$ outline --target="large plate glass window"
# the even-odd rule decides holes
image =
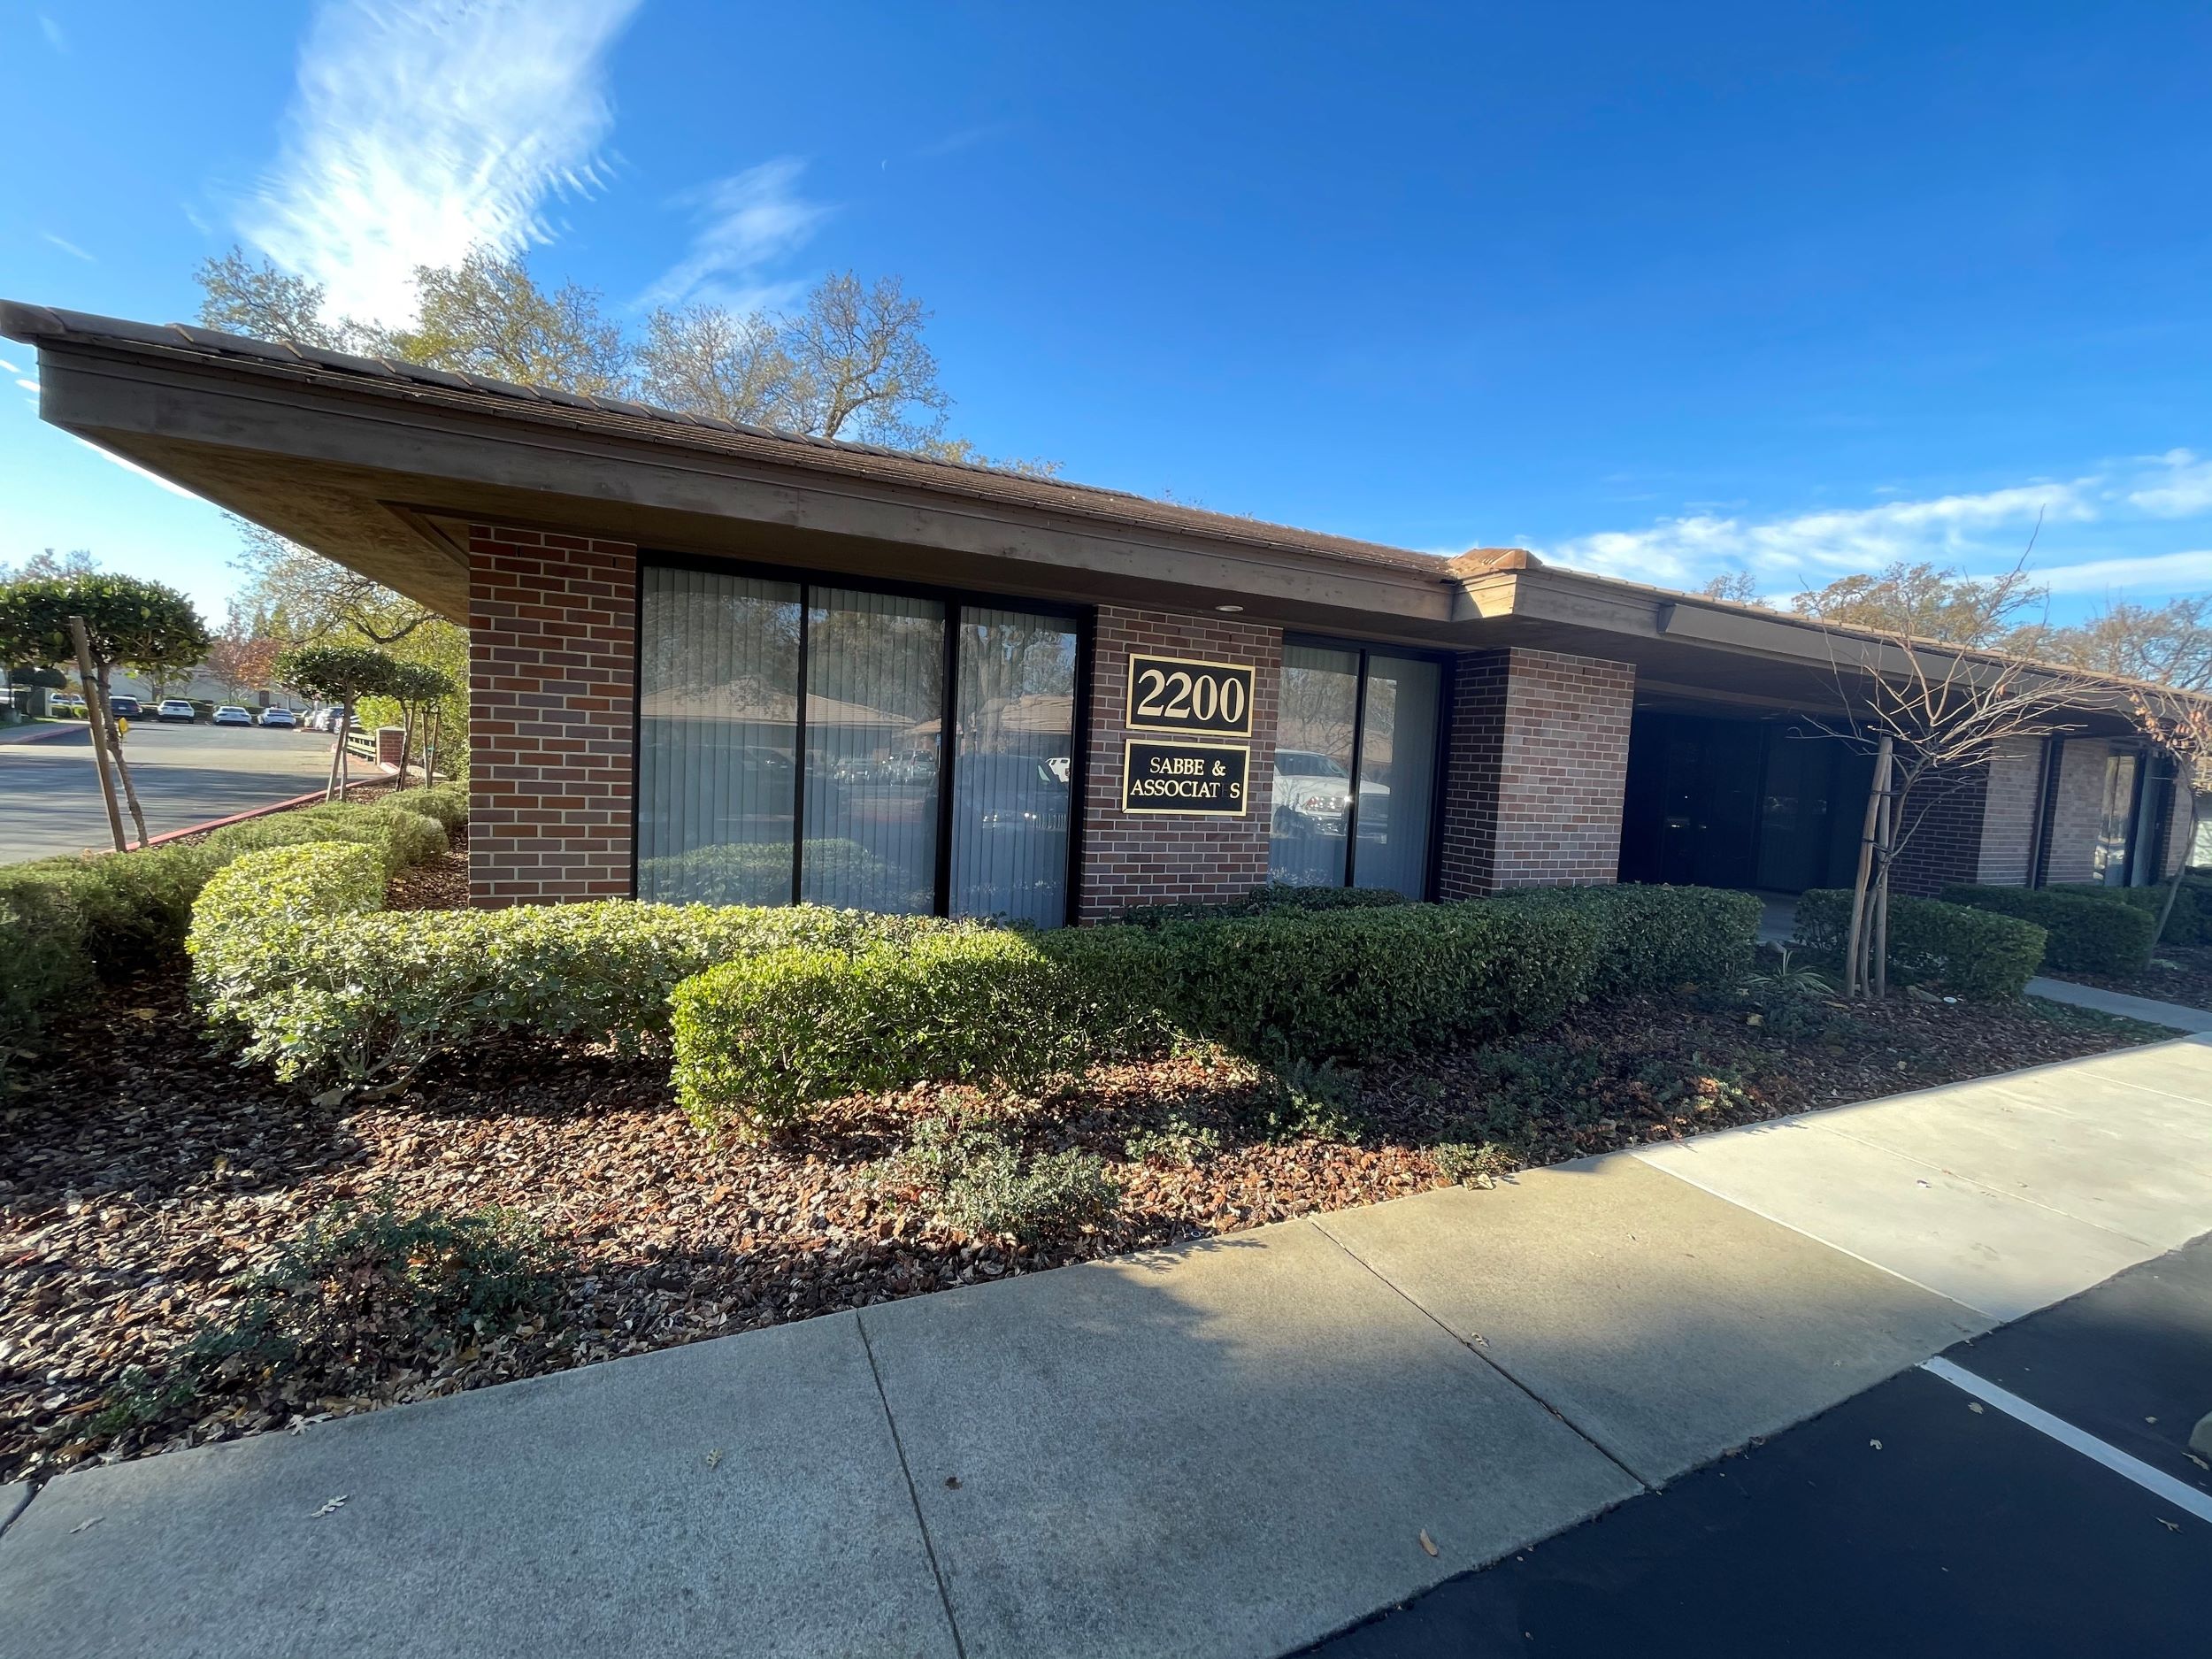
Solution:
[[[803,902],[889,912],[994,916],[1055,926],[1066,918],[1079,634],[1070,619],[1009,609],[950,606],[939,599],[651,565],[645,572],[641,614],[638,893],[648,901],[769,905]],[[948,785],[943,736],[955,731]]]
[[[1443,675],[1435,661],[1379,650],[1292,644],[1286,646],[1271,806],[1271,879],[1289,884],[1385,887],[1418,900],[1427,893]]]
[[[646,572],[641,617],[638,845],[640,897],[725,905],[789,903],[796,788],[796,720],[801,607],[798,585],[654,567]]]
[[[934,910],[941,720],[944,690],[944,605],[930,599],[813,587],[809,591],[806,647],[804,838],[801,849],[801,898],[808,902],[894,913],[927,913]]]
[[[957,644],[958,677],[949,910],[956,915],[991,916],[1055,927],[1065,919],[1072,770],[1077,637],[1072,623],[1053,617],[972,607],[963,610]]]

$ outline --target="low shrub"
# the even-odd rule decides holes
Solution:
[[[1429,1149],[1440,1173],[1457,1184],[1487,1190],[1522,1167],[1522,1160],[1509,1148],[1498,1143],[1488,1141],[1441,1141]]]
[[[444,828],[436,819],[400,806],[347,803],[273,814],[229,826],[209,834],[205,846],[226,860],[250,851],[316,842],[349,841],[376,849],[387,878],[441,855],[449,845]]]
[[[1763,905],[1755,894],[1724,889],[1627,883],[1525,890],[1506,895],[1513,902],[1528,906],[1563,905],[1588,912],[1602,929],[1602,940],[1586,992],[1593,1000],[1673,990],[1685,985],[1721,986],[1735,983],[1751,959]]]
[[[1316,1063],[1303,1059],[1291,1059],[1263,1077],[1257,1091],[1242,1106],[1238,1114],[1246,1133],[1268,1141],[1316,1140],[1343,1142],[1356,1141],[1369,1125],[1360,1110],[1359,1074],[1332,1059]]]
[[[465,785],[448,782],[398,792],[389,800],[392,805],[433,818],[449,833],[465,827],[468,819],[469,802]]]
[[[870,1170],[872,1182],[891,1201],[926,1210],[960,1232],[983,1237],[1011,1236],[1025,1241],[1102,1221],[1112,1213],[1120,1194],[1098,1156],[1077,1149],[1027,1155],[995,1125],[956,1122],[941,1115],[921,1120],[909,1146]]]
[[[1179,1030],[1210,1038],[1266,1063],[1341,1057],[1360,1061],[1453,1041],[1478,1041],[1553,1021],[1584,992],[1600,949],[1601,926],[1586,910],[1559,904],[1527,904],[1508,898],[1457,904],[1410,904],[1314,913],[1284,910],[1231,921],[1171,922],[1149,928],[1091,928],[1043,935],[1040,945],[1064,961],[1082,963],[1083,992],[1100,1006],[1156,1010]],[[1151,941],[1156,952],[1130,951],[1122,941],[1086,937],[1119,932]]]
[[[2043,958],[2052,969],[2126,976],[2139,973],[2148,965],[2155,914],[2128,901],[2124,889],[2039,889],[1960,884],[1943,888],[1943,901],[2011,917],[2039,926],[2048,934]]]
[[[796,1122],[816,1102],[922,1082],[990,1078],[1020,1084],[1084,1063],[1087,1032],[1075,1018],[1066,971],[1025,933],[979,927],[956,927],[862,950],[789,948],[725,963],[675,987],[672,1000],[677,1093],[686,1111],[702,1128],[778,1129]]]
[[[876,917],[811,906],[750,910],[614,901],[486,911],[409,910],[338,917],[314,928],[265,930],[249,957],[234,954],[223,981],[202,986],[217,1019],[244,1032],[244,1056],[270,1062],[284,1080],[362,1082],[407,1074],[434,1053],[502,1031],[527,1028],[550,1037],[608,1041],[627,1054],[657,1045],[669,1030],[670,995],[679,983],[719,963],[802,945],[841,953],[948,926],[930,918]]]
[[[1131,1163],[1151,1163],[1171,1167],[1185,1167],[1206,1162],[1221,1153],[1224,1144],[1220,1131],[1173,1116],[1156,1129],[1141,1128],[1130,1131],[1124,1138],[1125,1158]]]
[[[2173,906],[2155,946],[2188,947],[2212,941],[2212,886],[2186,876],[2173,896]],[[2160,912],[2165,908],[2170,887],[2162,882],[2155,886],[2119,887],[2092,884],[2055,884],[2044,891],[2072,895],[2128,904],[2150,915],[2154,932]]]
[[[1409,902],[1394,889],[1272,883],[1254,888],[1244,898],[1212,902],[1188,902],[1132,908],[1117,919],[1139,926],[1156,926],[1169,921],[1234,919],[1286,911],[1306,912],[1387,907]]]
[[[196,957],[210,949],[216,939],[246,932],[281,931],[285,926],[380,910],[386,896],[382,870],[373,849],[349,842],[320,842],[283,847],[242,855],[216,871],[205,882],[194,905],[188,946]]]
[[[0,868],[0,1075],[16,1053],[26,1051],[40,1032],[45,1014],[88,986],[94,979],[93,959],[88,946],[88,925],[76,883],[68,871],[36,864]]]
[[[1937,981],[1955,995],[1977,1000],[2016,1000],[2041,965],[2047,934],[2039,926],[1988,910],[1894,895],[1890,900],[1889,973],[1900,984]],[[1793,944],[1825,962],[1841,963],[1846,945],[1852,894],[1847,889],[1813,889],[1800,895]]]
[[[295,1379],[301,1396],[364,1392],[383,1379],[435,1362],[465,1344],[506,1333],[557,1305],[557,1256],[527,1218],[511,1210],[402,1212],[387,1198],[372,1206],[338,1205],[311,1220],[269,1268],[238,1282],[234,1310],[204,1322],[165,1376],[156,1379],[137,1368],[121,1377],[93,1432],[111,1434],[157,1418],[236,1379]]]

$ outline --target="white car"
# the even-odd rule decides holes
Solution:
[[[252,715],[245,708],[236,705],[220,705],[213,711],[212,723],[218,726],[250,726],[254,723]]]
[[[193,705],[188,700],[177,698],[161,700],[155,711],[155,718],[161,723],[175,722],[190,723],[196,718],[196,711]]]
[[[1342,764],[1318,752],[1278,749],[1274,759],[1272,808],[1277,828],[1286,831],[1300,827],[1316,831],[1341,833],[1346,809],[1351,804],[1350,780]],[[1379,829],[1387,806],[1388,787],[1366,780],[1358,786],[1363,834]]]
[[[297,723],[294,712],[288,709],[273,707],[263,710],[258,723],[265,727],[296,728]]]

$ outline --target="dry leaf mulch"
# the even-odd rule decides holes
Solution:
[[[1277,1099],[1250,1066],[1217,1053],[1110,1067],[1044,1098],[989,1098],[972,1088],[932,1088],[833,1105],[803,1136],[780,1142],[713,1144],[673,1109],[665,1065],[519,1040],[488,1044],[426,1071],[410,1094],[370,1106],[322,1108],[210,1052],[175,979],[148,979],[94,1003],[0,1105],[0,1482],[251,1432],[968,1283],[1385,1199],[1448,1183],[1432,1145],[1471,1139],[1518,1112],[1511,1163],[1540,1163],[2122,1046],[2155,1033],[2064,1013],[1902,1002],[1785,1043],[1742,1010],[1652,998],[1588,1010],[1539,1038],[1374,1066],[1362,1077],[1355,1138],[1266,1137],[1255,1128],[1254,1107]],[[370,1393],[324,1396],[297,1379],[219,1390],[147,1426],[111,1435],[91,1428],[129,1366],[159,1376],[202,1322],[234,1305],[236,1284],[327,1205],[387,1195],[403,1209],[515,1207],[534,1219],[565,1258],[553,1315],[435,1359],[390,1354]],[[972,1238],[884,1199],[864,1168],[902,1144],[919,1114],[995,1115],[1034,1152],[1080,1147],[1107,1158],[1123,1196],[1110,1220],[1031,1242]],[[1179,1123],[1222,1144],[1193,1162],[1127,1160],[1127,1136]],[[1573,1078],[1561,1099],[1545,1094],[1554,1074]]]

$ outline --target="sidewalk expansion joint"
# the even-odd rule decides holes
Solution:
[[[1659,1490],[1557,1407],[1538,1394],[1486,1352],[1478,1342],[1464,1339],[1377,1269],[1324,1225],[1321,1217],[1308,1216],[1307,1223],[1394,1295],[1538,1407],[1560,1422],[1647,1493]]]
[[[854,1310],[855,1321],[886,1417],[909,1494],[910,1502],[958,1659],[965,1659],[964,1643],[960,1633],[942,1570],[938,1560],[893,1409],[889,1403],[861,1310]]]

